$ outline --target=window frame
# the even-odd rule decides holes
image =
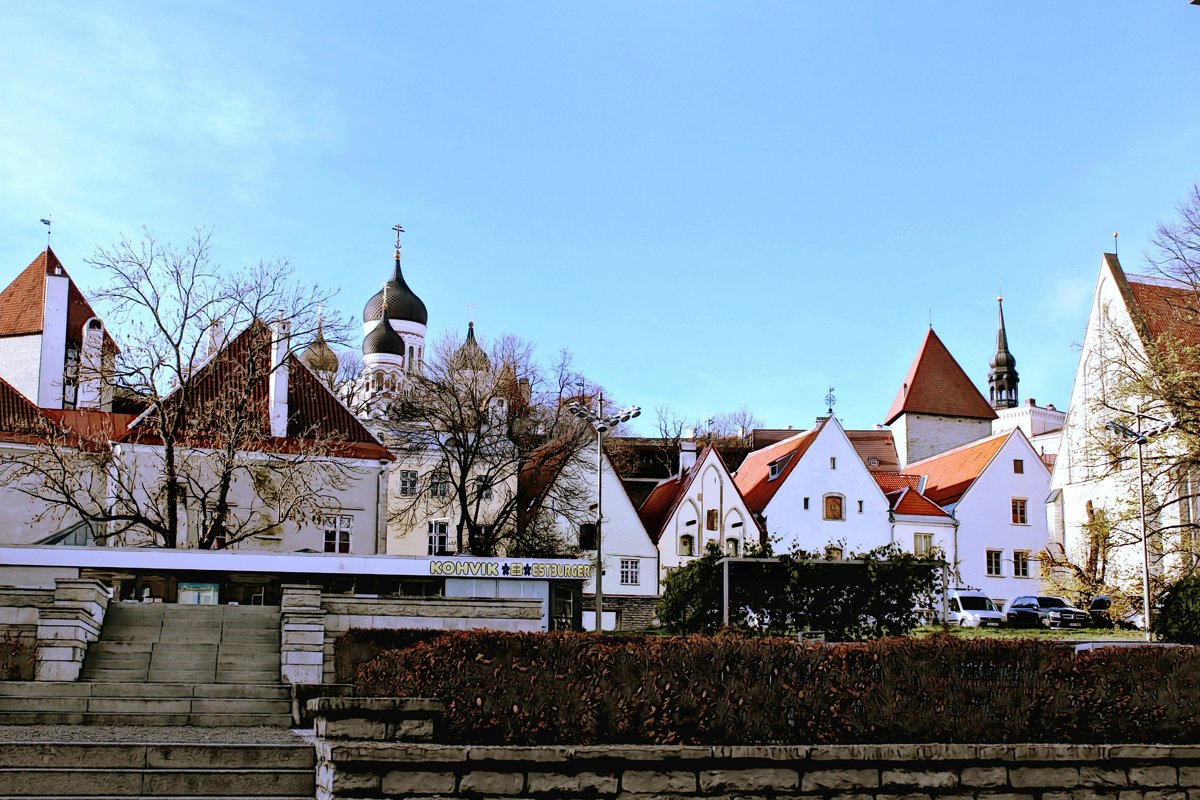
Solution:
[[[1026,579],[1031,578],[1030,564],[1031,560],[1031,554],[1029,550],[1013,550],[1013,577]]]
[[[640,585],[640,559],[636,558],[622,558],[620,561],[620,585],[625,586],[635,586]]]
[[[342,513],[327,513],[320,516],[319,520],[323,533],[323,552],[334,554],[348,554],[352,553],[354,515]]]
[[[1024,459],[1013,459],[1013,470],[1014,474],[1024,474]]]
[[[695,557],[695,536],[689,533],[683,533],[678,538],[677,554],[684,557]]]
[[[451,539],[448,519],[434,519],[427,522],[427,555],[437,556],[452,555],[456,552],[454,548],[455,542]],[[439,537],[444,542],[443,546],[439,548],[435,546],[435,537]]]
[[[985,553],[985,575],[988,577],[1003,577],[1003,549],[986,548]],[[995,564],[995,568],[993,570],[993,560]]]
[[[933,534],[928,532],[914,532],[913,537],[913,555],[920,558],[928,557],[933,549]],[[924,544],[919,544],[919,537],[924,540]]]
[[[402,470],[397,470],[399,483],[398,488],[398,495],[403,496],[415,496],[418,492],[418,474],[416,470]]]
[[[1028,508],[1028,498],[1012,497],[1010,501],[1011,516],[1012,524],[1017,525],[1029,525]]]
[[[437,498],[447,498],[450,494],[450,477],[448,473],[439,471],[430,472],[429,481],[429,496]]]
[[[846,521],[845,496],[838,493],[829,493],[822,496],[822,502],[823,520],[828,521]],[[837,516],[830,516],[831,503],[836,503],[838,514]]]

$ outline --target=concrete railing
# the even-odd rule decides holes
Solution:
[[[60,579],[55,580],[53,605],[39,609],[37,630],[36,679],[40,681],[73,681],[78,679],[89,644],[99,638],[109,600],[108,591],[102,582],[89,579]]]
[[[995,745],[931,744],[792,746],[647,746],[621,745],[534,747],[445,745],[433,743],[442,704],[432,700],[385,698],[328,698],[310,701],[318,736],[317,800],[390,797],[491,798],[615,798],[633,795],[650,800],[813,797],[831,800],[890,800],[901,797],[917,800],[1054,800],[1194,800],[1200,796],[1200,745]]]

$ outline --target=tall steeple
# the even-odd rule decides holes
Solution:
[[[1003,313],[1003,296],[998,296],[999,316],[996,353],[990,361],[990,369],[988,379],[990,390],[990,401],[993,408],[1000,409],[1017,407],[1018,401],[1018,376],[1015,357],[1009,353]]]

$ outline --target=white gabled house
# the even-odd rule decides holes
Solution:
[[[659,582],[672,570],[704,554],[710,544],[716,545],[723,554],[741,557],[749,548],[761,544],[761,530],[718,451],[708,445],[697,455],[695,442],[681,442],[679,473],[657,485],[638,511],[651,540],[658,546]]]
[[[829,416],[816,427],[749,454],[735,474],[735,484],[776,550],[787,551],[797,548],[819,553],[829,547],[842,550],[843,554],[868,550],[889,543],[888,515],[890,504],[835,417]]]
[[[1165,278],[1125,274],[1116,255],[1105,253],[1102,258],[1052,480],[1052,492],[1047,510],[1056,554],[1083,568],[1093,570],[1100,581],[1132,591],[1141,586],[1142,554],[1138,505],[1139,472],[1134,441],[1112,432],[1105,425],[1115,421],[1129,429],[1152,430],[1177,412],[1160,398],[1133,398],[1121,387],[1132,371],[1145,371],[1156,348],[1193,347],[1200,342],[1196,287]],[[1144,449],[1150,583],[1193,570],[1200,561],[1200,538],[1196,532],[1198,483],[1195,474],[1179,465],[1185,449],[1172,431],[1147,440]],[[1139,404],[1148,417],[1138,423],[1133,416]]]
[[[1048,544],[1048,530],[1043,507],[1049,491],[1050,475],[1041,458],[1020,429],[1013,429],[906,466],[906,474],[920,476],[920,492],[953,516],[957,523],[954,539],[946,549],[946,557],[955,567],[957,584],[987,593],[998,605],[1019,595],[1037,593],[1041,576],[1039,554]]]
[[[890,526],[890,540],[902,550],[920,557],[930,557],[937,549],[952,564],[957,547],[957,522],[952,515],[920,492],[922,479],[917,475],[885,471],[871,473],[890,503],[888,522]]]

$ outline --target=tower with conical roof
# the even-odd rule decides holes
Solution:
[[[990,391],[990,401],[993,408],[998,409],[1015,408],[1018,403],[1018,376],[1015,357],[1009,353],[1003,311],[1003,297],[999,296],[997,300],[999,307],[999,316],[996,352],[990,361],[988,380]]]
[[[931,327],[910,367],[885,420],[892,431],[900,464],[904,465],[937,455],[991,434],[991,421],[997,418],[996,412],[975,386]]]

